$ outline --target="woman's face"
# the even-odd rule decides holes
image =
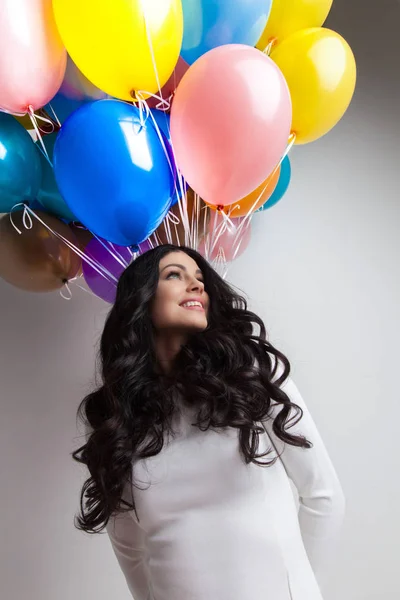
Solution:
[[[209,304],[209,298],[204,289],[203,276],[196,262],[184,252],[178,251],[164,256],[159,263],[159,280],[158,285],[151,309],[151,318],[156,331],[168,330],[186,333],[204,331],[207,326],[207,319]]]

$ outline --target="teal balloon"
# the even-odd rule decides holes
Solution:
[[[56,182],[53,168],[48,161],[44,154],[39,141],[35,142],[38,147],[42,169],[42,183],[37,195],[37,199],[44,208],[45,211],[69,222],[77,220],[61,195]],[[53,133],[43,137],[43,141],[50,159],[53,164],[53,157],[54,147],[58,133]]]
[[[290,161],[287,155],[282,162],[280,176],[276,188],[271,196],[264,205],[259,208],[257,212],[262,212],[270,208],[276,204],[282,199],[286,192],[289,186],[291,178],[291,166]]]
[[[42,172],[40,158],[34,143],[28,132],[24,128],[13,116],[0,112],[0,213],[9,213],[14,205],[21,202],[31,203],[35,198],[41,183]]]

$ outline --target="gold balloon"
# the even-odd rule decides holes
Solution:
[[[203,237],[209,221],[209,211],[207,211],[206,218],[204,218],[204,209],[206,206],[204,202],[200,198],[200,205],[197,212],[196,208],[195,195],[192,189],[188,188],[186,195],[188,218],[191,230],[193,230],[193,220],[198,219],[199,240]],[[173,244],[180,246],[185,246],[185,226],[182,220],[179,205],[175,204],[170,210],[176,219],[177,223],[170,221],[170,230]],[[164,220],[156,231],[157,237],[161,245],[170,243],[164,218]]]
[[[74,224],[76,223],[72,222],[68,224],[71,229],[77,240],[77,244],[80,250],[84,252],[87,245],[94,237],[92,233],[84,227],[79,226],[79,224]],[[79,277],[83,275],[82,264],[83,266],[83,259],[78,272],[77,275]]]
[[[15,119],[27,130],[33,130],[34,128],[29,114],[26,114],[22,116],[18,116],[14,115]]]
[[[69,248],[65,242],[52,233],[32,215],[32,229],[25,229],[23,222],[23,211],[12,212],[12,220],[22,233],[17,232],[10,220],[10,215],[6,214],[0,220],[0,277],[17,288],[34,292],[45,292],[60,289],[68,281],[76,276],[81,264],[81,260],[75,252]],[[55,232],[61,235],[74,245],[78,246],[78,242],[70,227],[55,217],[41,211],[34,211],[40,218],[44,222]]]

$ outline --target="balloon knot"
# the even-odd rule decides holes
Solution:
[[[138,253],[140,250],[139,245],[135,244],[137,245],[134,245],[130,246],[130,250],[131,249],[133,253]]]
[[[223,205],[217,205],[216,210],[219,212],[223,211],[224,207]]]
[[[72,226],[77,228],[78,229],[84,230],[88,231],[87,227],[82,224],[81,222],[77,221],[72,221]]]

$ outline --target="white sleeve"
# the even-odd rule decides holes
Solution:
[[[148,569],[148,561],[146,541],[146,534],[136,519],[133,511],[131,512],[126,512],[111,516],[107,524],[106,528],[113,550],[131,593],[134,600],[151,600],[150,586],[149,588],[150,577]],[[87,441],[91,432],[89,425],[85,425],[85,436]]]
[[[147,561],[146,534],[136,520],[133,512],[125,512],[110,518],[106,528],[111,543],[121,569],[125,577],[128,586],[134,600],[150,600],[151,597],[149,583],[150,579]]]
[[[331,563],[335,556],[344,518],[345,508],[345,500],[342,488],[329,456],[315,424],[299,391],[289,376],[280,388],[288,395],[289,399],[303,410],[303,416],[297,424],[289,428],[288,432],[292,434],[301,434],[314,445],[311,449],[296,447],[285,443],[275,436],[272,429],[272,421],[283,406],[276,403],[271,414],[272,420],[267,420],[264,424],[272,442],[281,455],[281,459],[288,476],[293,482],[297,489],[299,497],[299,522],[305,548],[317,580],[322,590],[328,585]],[[278,376],[283,372],[278,368]]]

